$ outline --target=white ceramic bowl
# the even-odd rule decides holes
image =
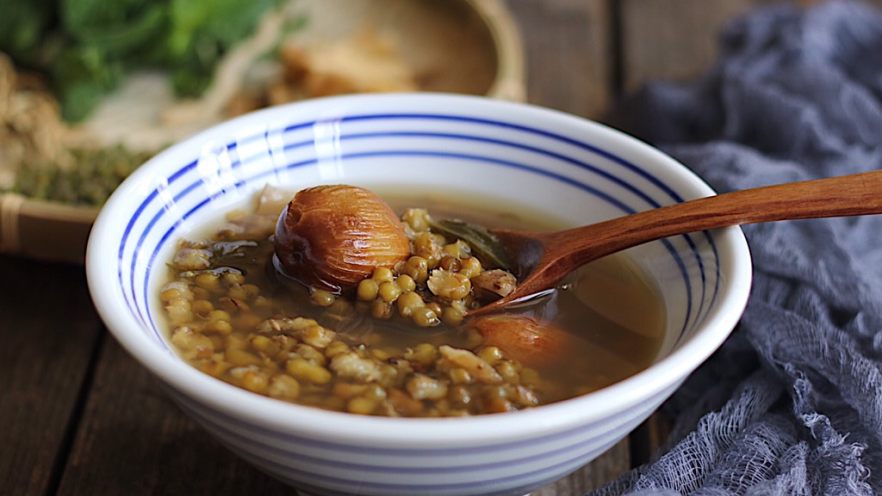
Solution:
[[[293,189],[321,183],[348,183],[366,186],[427,185],[448,191],[512,200],[578,225],[714,193],[685,167],[645,144],[606,127],[554,111],[474,97],[416,94],[339,97],[309,101],[260,111],[217,126],[159,154],[125,181],[103,208],[90,237],[87,258],[88,281],[95,304],[112,333],[130,353],[159,378],[182,409],[243,458],[292,485],[314,494],[441,495],[522,494],[576,470],[624,437],[664,401],[728,336],[746,304],[752,267],[746,241],[738,228],[682,236],[632,249],[632,254],[664,291],[668,336],[654,365],[628,379],[589,395],[521,412],[452,419],[393,419],[336,413],[284,403],[241,390],[202,374],[176,357],[167,342],[156,294],[175,243],[270,183]]]

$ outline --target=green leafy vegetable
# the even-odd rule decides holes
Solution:
[[[458,220],[451,220],[447,219],[436,221],[432,219],[428,223],[433,230],[451,239],[459,239],[467,243],[471,246],[474,253],[486,268],[500,268],[510,272],[513,270],[505,250],[499,239],[482,226],[468,223]]]
[[[53,0],[3,0],[0,4],[0,50],[19,60],[26,67],[32,67],[35,63],[38,56],[39,45],[52,20],[50,7]]]
[[[45,73],[61,102],[63,118],[73,122],[85,118],[103,96],[115,89],[126,73],[143,68],[160,68],[169,71],[176,92],[183,96],[197,96],[209,86],[218,62],[235,44],[252,33],[262,15],[281,0],[1,0],[0,5],[0,50],[9,54],[17,65]]]
[[[59,55],[59,59],[54,65],[51,73],[56,94],[61,104],[62,115],[66,120],[77,121],[85,117],[88,113],[100,100],[105,94],[115,88],[122,76],[124,69],[119,61],[107,60],[98,48],[91,46],[82,46],[78,48],[67,48],[62,50]],[[56,83],[64,80],[63,84]]]
[[[81,45],[89,46],[103,53],[108,57],[123,56],[142,51],[154,42],[165,36],[167,25],[164,2],[152,2],[148,0],[115,0],[111,3],[104,0],[62,0],[62,19],[65,31]]]
[[[166,56],[168,65],[174,68],[173,81],[176,91],[180,94],[190,96],[197,95],[209,85],[215,66],[227,50],[251,32],[262,13],[276,4],[277,0],[253,0],[246,2],[239,0],[171,0],[170,5],[171,28],[168,39]]]

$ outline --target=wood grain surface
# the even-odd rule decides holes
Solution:
[[[246,494],[277,495],[292,494],[290,488],[255,469],[234,455],[186,417],[163,392],[157,381],[140,366],[112,339],[106,339],[100,351],[100,358],[72,448],[61,478],[58,495],[108,495],[115,494],[138,495],[231,495]]]
[[[617,27],[619,31],[621,86],[624,91],[632,91],[648,81],[659,79],[682,81],[697,77],[711,65],[717,56],[720,31],[730,22],[753,8],[777,4],[789,4],[799,6],[810,6],[822,0],[611,0],[610,4],[619,9]],[[868,0],[871,4],[882,5],[882,0]]]
[[[102,333],[102,327],[90,303],[81,267],[48,264],[0,256],[0,272],[4,275],[0,288],[0,405],[0,494],[51,494],[57,482],[58,469],[63,466],[70,442],[69,436],[77,423],[81,398],[88,384],[94,353]]]
[[[736,16],[745,12],[751,7],[771,3],[775,0],[620,0],[620,16],[622,83],[625,90],[634,90],[641,84],[652,79],[685,80],[697,76],[712,63],[717,54],[717,39],[721,28]]]
[[[507,0],[519,24],[526,52],[528,81],[528,101],[533,103],[579,115],[595,118],[601,116],[609,108],[614,93],[612,77],[612,27],[610,23],[611,5],[607,0]]]

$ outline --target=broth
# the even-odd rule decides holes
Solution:
[[[498,358],[468,320],[457,326],[419,327],[401,316],[379,321],[362,305],[341,296],[327,306],[317,306],[308,289],[279,277],[273,269],[271,231],[281,207],[268,204],[260,207],[266,214],[235,213],[196,244],[182,244],[182,249],[211,251],[209,266],[197,269],[171,269],[171,279],[160,295],[167,309],[170,339],[184,359],[206,373],[250,390],[293,402],[335,410],[382,415],[422,416],[461,415],[496,412],[554,402],[591,392],[626,378],[651,365],[663,340],[665,316],[659,294],[635,263],[620,253],[591,263],[570,276],[552,296],[506,314],[528,317],[559,329],[563,345],[532,363],[519,363],[501,345],[503,358]],[[427,208],[434,218],[456,218],[493,228],[551,230],[563,227],[560,222],[502,203],[476,202],[450,195],[385,192],[382,196],[399,214],[407,207]],[[443,346],[470,351],[493,366],[506,379],[466,389],[464,385],[476,384],[475,373],[451,372],[449,349],[440,355]],[[346,344],[328,344],[329,338],[309,352],[303,342],[289,342],[279,335],[283,317],[290,327],[295,316],[315,320],[319,327],[335,331],[333,339]],[[372,378],[335,376],[333,346],[377,363],[380,371]],[[400,389],[415,397],[405,398],[391,386],[376,386],[397,382],[381,374],[425,376],[446,388],[443,398],[423,397],[402,385]],[[173,303],[190,290],[189,321]],[[437,365],[422,367],[421,353],[437,357]],[[268,321],[277,333],[267,332]],[[216,317],[229,323],[216,324]],[[326,372],[315,372],[314,364]]]

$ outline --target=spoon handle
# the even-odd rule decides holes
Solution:
[[[550,234],[545,241],[546,259],[563,258],[566,265],[575,266],[620,250],[673,235],[744,224],[784,220],[876,214],[882,213],[882,169],[872,172],[770,186],[727,193],[655,209],[587,226]]]

